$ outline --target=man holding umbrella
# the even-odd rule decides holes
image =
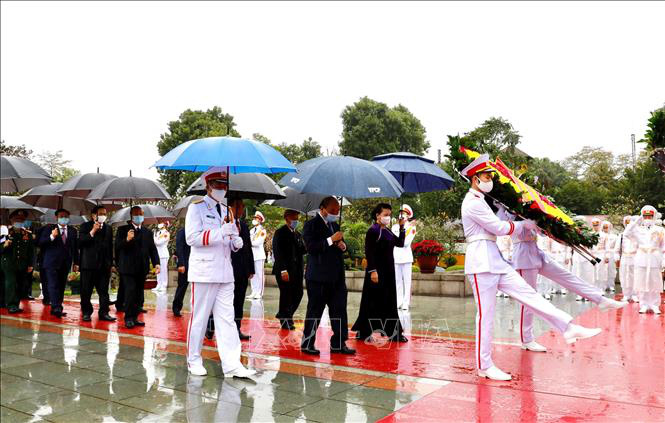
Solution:
[[[203,178],[206,182],[207,195],[194,203],[188,208],[185,227],[187,244],[191,246],[188,274],[188,278],[192,286],[191,299],[192,312],[187,333],[188,363],[189,372],[194,375],[203,376],[207,373],[202,361],[201,352],[203,339],[209,316],[212,310],[215,325],[218,349],[224,374],[228,377],[247,377],[253,375],[256,371],[245,368],[240,361],[241,351],[241,344],[234,316],[234,274],[231,259],[231,252],[238,251],[244,246],[233,214],[223,202],[228,188],[228,175],[226,171],[213,167],[203,174]]]

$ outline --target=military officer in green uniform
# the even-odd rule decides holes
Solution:
[[[9,215],[11,225],[0,238],[0,264],[4,277],[5,300],[9,313],[17,313],[22,311],[19,307],[20,289],[25,283],[25,281],[33,270],[34,246],[34,238],[32,232],[23,227],[28,214],[23,210],[16,210]]]

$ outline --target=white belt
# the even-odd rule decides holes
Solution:
[[[513,241],[513,244],[517,244],[525,242],[534,242],[538,240],[535,238],[531,239],[529,239]]]
[[[473,235],[469,237],[466,238],[466,242],[469,243],[484,240],[495,242],[496,242],[497,238],[496,236],[487,234],[481,234],[477,235]]]

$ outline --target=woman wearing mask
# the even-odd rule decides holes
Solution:
[[[399,236],[395,236],[389,228],[392,213],[391,206],[385,203],[379,203],[371,213],[373,224],[366,233],[365,244],[365,254],[367,261],[367,266],[360,307],[358,318],[352,328],[357,334],[357,338],[371,342],[373,331],[380,331],[392,341],[399,342],[408,342],[407,338],[402,334],[402,330],[397,309],[397,300],[393,251],[395,247],[403,247],[405,239],[404,218],[399,221]]]

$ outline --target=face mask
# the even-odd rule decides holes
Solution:
[[[652,219],[644,219],[642,223],[645,226],[649,227],[653,225],[654,224],[654,220]]]
[[[33,221],[27,220],[26,219],[23,223],[23,227],[25,228],[29,228],[31,226],[32,222]]]
[[[390,216],[384,216],[380,217],[380,223],[385,226],[387,226],[389,225],[391,220]]]
[[[295,220],[289,222],[289,227],[293,230],[295,230],[297,227],[299,223],[299,221]]]
[[[136,225],[140,225],[142,224],[144,220],[144,216],[138,215],[132,217],[132,222]]]
[[[16,228],[23,228],[24,226],[24,222],[15,222],[12,226]]]
[[[68,224],[70,220],[68,217],[61,217],[63,218],[58,218],[58,224],[62,226],[64,226]]]
[[[226,192],[226,190],[218,189],[212,189],[211,191],[211,195],[213,199],[218,200],[216,201],[221,202],[221,200],[225,198]]]
[[[98,216],[97,217],[97,222],[101,224],[105,223],[107,216],[105,215],[100,215]]]
[[[327,222],[330,223],[336,222],[339,219],[339,215],[337,215],[327,214],[326,219]]]
[[[255,226],[259,225],[259,221],[257,219],[253,219],[252,221],[252,225]]]
[[[488,181],[486,182],[479,179],[478,180],[478,186],[481,191],[485,193],[489,193],[493,188],[493,180]]]

